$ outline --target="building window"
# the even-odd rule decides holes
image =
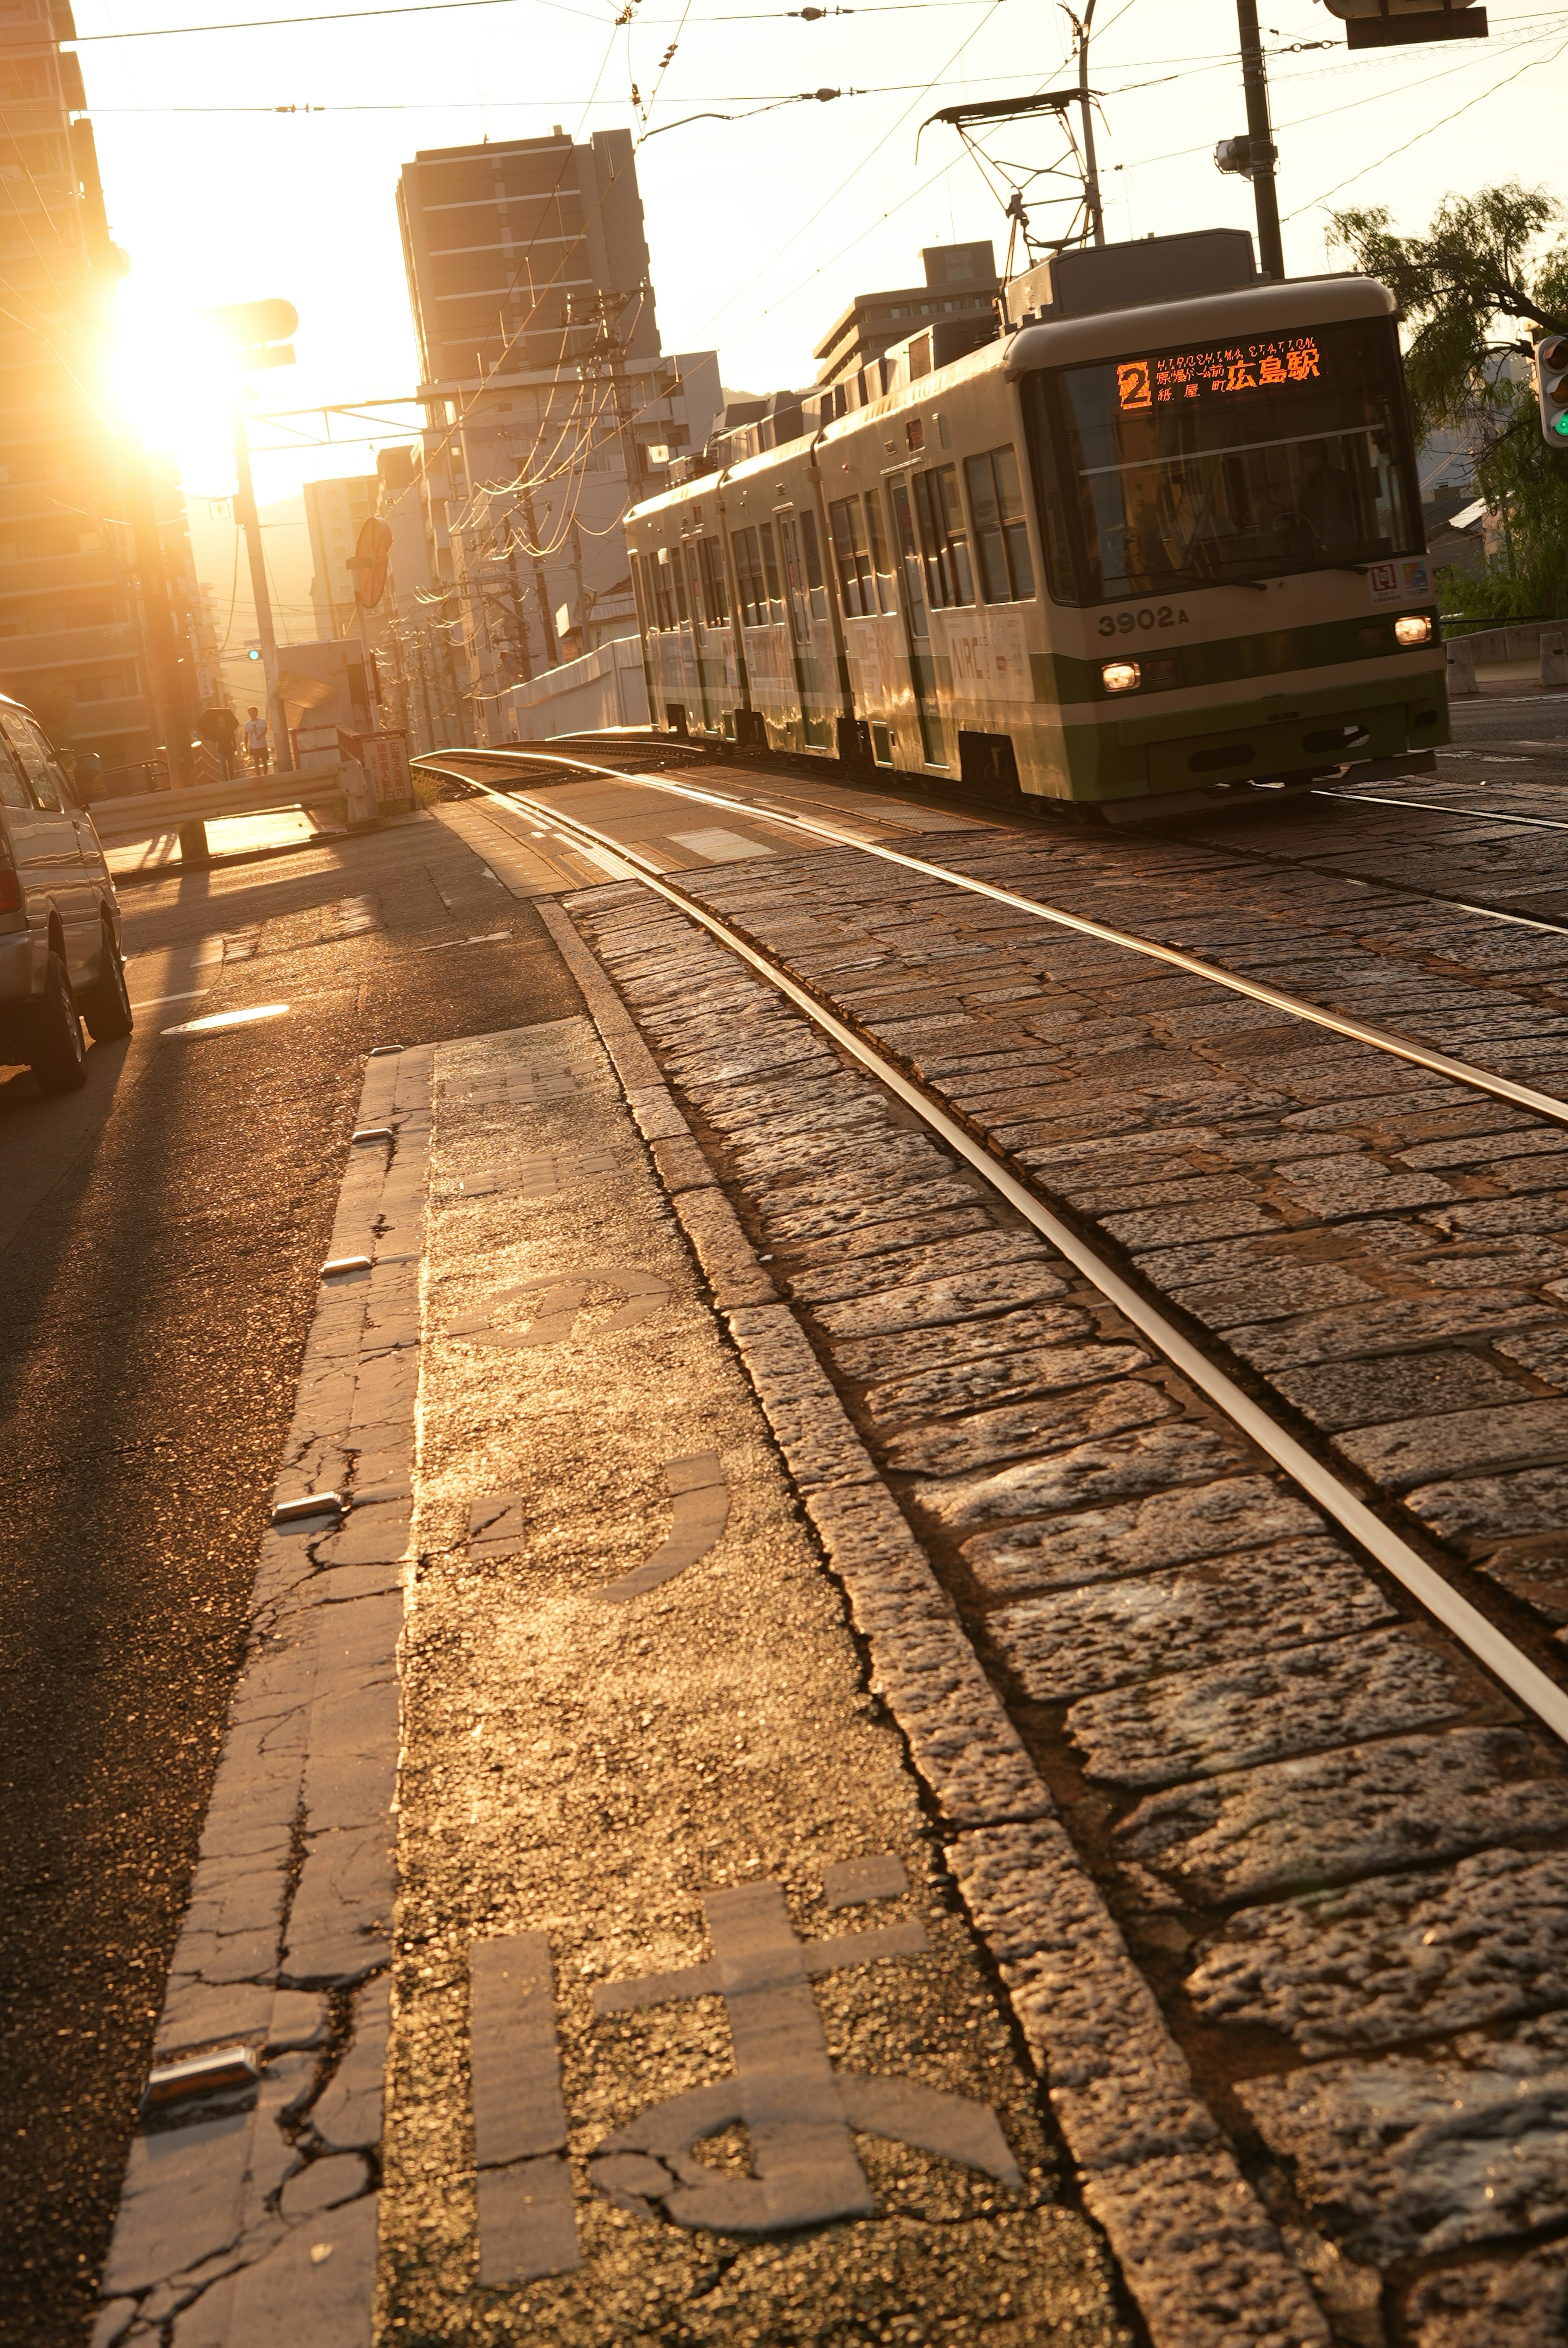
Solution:
[[[966,473],[984,600],[992,603],[1030,598],[1035,591],[1019,471],[1013,448],[1009,445],[966,460]]]
[[[927,596],[933,609],[973,604],[974,586],[956,467],[949,465],[915,475],[913,481]]]

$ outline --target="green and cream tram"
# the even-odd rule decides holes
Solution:
[[[1444,668],[1390,293],[1357,275],[1258,282],[1245,237],[1216,232],[1065,255],[1019,282],[1050,297],[998,339],[935,368],[927,336],[861,371],[859,406],[803,437],[691,479],[632,510],[627,527],[653,721],[698,736],[866,758],[878,767],[985,791],[1101,805],[1125,817],[1204,804],[1218,787],[1294,784],[1348,767],[1387,773],[1424,768],[1449,734]]]

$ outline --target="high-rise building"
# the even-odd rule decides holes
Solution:
[[[580,145],[558,129],[551,137],[420,152],[402,171],[397,202],[427,420],[420,474],[434,586],[425,622],[430,665],[453,667],[463,723],[486,739],[500,693],[610,633],[634,630],[629,561],[616,524],[630,501],[651,492],[680,452],[702,446],[723,401],[716,353],[665,354],[661,347],[631,139],[625,131],[599,132]]]
[[[357,624],[354,574],[349,566],[364,522],[377,512],[381,483],[377,474],[305,483],[302,493],[308,530],[313,569],[311,597],[317,639],[334,639],[354,632]]]
[[[989,330],[995,297],[1000,288],[991,241],[922,249],[925,284],[856,294],[815,349],[818,385],[828,386],[846,378],[930,324],[946,325],[949,331],[966,325],[981,337]]]
[[[128,264],[110,239],[78,57],[60,44],[76,38],[68,0],[0,0],[0,130],[4,135],[4,169],[0,170],[0,268],[6,292],[0,315],[0,686],[27,702],[63,747],[97,751],[106,770],[147,757],[159,735],[141,639],[135,542],[107,371],[118,281]],[[158,506],[156,528],[179,572],[187,557],[182,501],[138,470],[144,494]]]

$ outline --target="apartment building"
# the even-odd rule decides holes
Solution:
[[[992,242],[987,241],[922,249],[923,284],[856,294],[814,351],[819,386],[830,386],[856,373],[932,323],[972,324],[978,337],[991,322],[993,300],[1000,289]]]
[[[354,574],[349,566],[364,522],[377,512],[381,484],[377,474],[307,482],[302,491],[309,538],[312,568],[311,596],[316,637],[321,640],[340,638],[357,628]]]
[[[0,175],[0,261],[7,293],[0,326],[0,687],[27,701],[63,746],[97,751],[106,770],[146,757],[158,733],[142,651],[138,590],[119,455],[106,387],[118,283],[128,263],[110,239],[78,57],[61,44],[76,38],[68,0],[0,0],[0,124],[6,162]],[[183,507],[170,518],[166,495],[158,493],[159,533],[183,539]]]
[[[665,479],[678,453],[703,444],[723,401],[716,353],[667,354],[661,349],[631,139],[623,131],[599,132],[579,144],[559,129],[549,137],[422,151],[403,170],[398,192],[399,221],[422,375],[418,396],[427,415],[420,476],[433,581],[433,659],[453,662],[458,696],[481,739],[499,693],[616,625],[633,626],[626,548],[615,526],[627,506]]]

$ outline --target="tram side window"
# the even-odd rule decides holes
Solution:
[[[974,587],[956,467],[948,465],[913,476],[928,600],[934,608],[973,604]]]
[[[1019,469],[1011,444],[966,460],[966,476],[974,525],[983,598],[989,604],[1030,598],[1035,593]]]
[[[808,508],[800,512],[799,521],[805,581],[812,616],[825,624],[828,617],[826,586],[815,516]]]
[[[835,553],[845,611],[847,616],[866,616],[876,614],[876,606],[871,559],[859,499],[853,496],[830,505],[829,515]]]
[[[683,627],[688,623],[689,613],[684,547],[677,547],[670,551],[669,570],[672,584],[678,623]]]
[[[766,606],[766,592],[759,554],[757,533],[753,528],[743,528],[733,533],[732,546],[735,565],[743,625],[750,627],[767,623],[769,615]]]
[[[677,624],[671,587],[671,572],[666,551],[661,550],[657,559],[651,561],[649,568],[653,585],[654,623],[659,631],[672,631]]]
[[[772,524],[763,523],[757,528],[768,597],[768,617],[775,623],[783,623],[784,617],[784,594]]]
[[[704,615],[709,627],[721,627],[727,624],[729,616],[727,597],[720,541],[715,535],[701,540],[698,548],[698,564]]]
[[[877,602],[883,613],[895,611],[893,561],[882,513],[880,493],[873,489],[865,494],[865,504],[872,562],[877,591]]]

